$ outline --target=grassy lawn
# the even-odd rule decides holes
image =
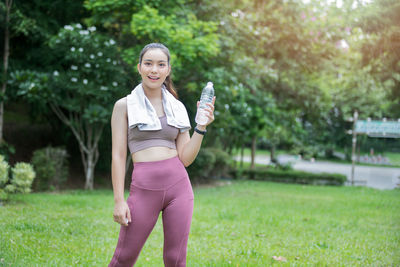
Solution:
[[[216,187],[195,187],[195,207],[188,249],[188,266],[400,266],[400,190],[382,191],[366,188],[305,186],[249,181],[237,181],[227,185]],[[112,190],[98,190],[93,192],[77,191],[67,191],[60,194],[38,193],[27,195],[14,195],[10,203],[0,208],[0,266],[106,266],[111,258],[117,242],[119,227],[112,219],[113,205]],[[144,248],[136,266],[162,266],[162,225],[159,221]],[[286,258],[286,262],[275,261],[272,256],[281,256]]]

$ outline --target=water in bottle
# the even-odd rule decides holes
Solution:
[[[213,84],[212,82],[208,82],[206,86],[206,87],[203,88],[200,100],[200,102],[195,119],[196,123],[200,125],[206,125],[208,121],[208,117],[206,116],[207,112],[203,110],[206,108],[210,108],[205,104],[209,103],[213,103],[212,102],[214,95],[214,91]]]

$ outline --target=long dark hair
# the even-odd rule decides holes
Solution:
[[[170,65],[170,53],[168,48],[164,45],[160,43],[149,43],[151,44],[147,44],[142,50],[139,57],[139,64],[143,63],[142,62],[143,55],[149,50],[152,49],[159,49],[167,56],[168,60],[168,65]],[[172,70],[169,75],[168,75],[163,83],[168,91],[177,99],[178,99],[178,96],[175,88],[174,87],[171,77]]]

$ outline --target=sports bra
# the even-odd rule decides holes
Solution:
[[[160,146],[167,147],[174,149],[176,149],[176,143],[175,141],[179,133],[179,129],[175,127],[171,126],[167,124],[167,119],[166,115],[159,117],[161,123],[162,129],[153,131],[141,131],[136,127],[128,129],[128,146],[131,154],[138,151],[143,150],[150,147]]]

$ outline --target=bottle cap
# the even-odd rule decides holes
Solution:
[[[207,83],[207,87],[211,86],[212,88],[213,84],[211,81]]]

